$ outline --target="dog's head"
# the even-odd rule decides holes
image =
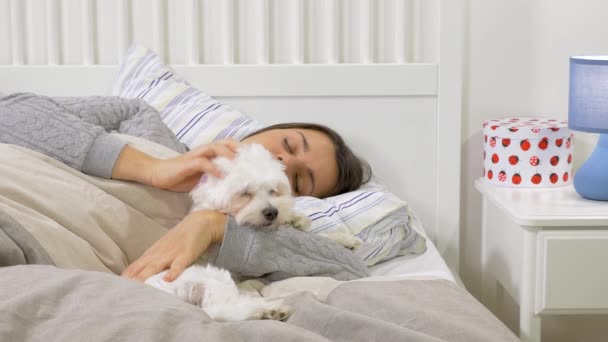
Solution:
[[[239,147],[235,158],[231,160],[224,158],[216,158],[215,163],[223,174],[223,179],[209,176],[196,187],[191,193],[195,207],[218,210],[234,216],[238,224],[275,227],[287,222],[292,218],[294,201],[291,195],[291,188],[282,163],[275,159],[269,151],[257,144],[247,144]]]

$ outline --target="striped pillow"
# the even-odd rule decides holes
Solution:
[[[343,229],[359,237],[365,243],[355,251],[370,266],[380,262],[389,260],[397,256],[409,254],[420,254],[426,250],[425,238],[413,229],[414,215],[405,202],[401,200],[377,183],[371,182],[356,190],[345,194],[319,199],[312,197],[298,197],[296,201],[296,210],[307,214],[312,222],[311,229],[313,233],[323,233]]]
[[[178,139],[191,147],[230,137],[238,140],[265,126],[261,123],[207,95],[189,84],[161,61],[158,55],[146,48],[133,46],[128,51],[120,67],[118,76],[113,87],[113,95],[131,98],[141,98],[159,111],[163,120],[176,135]],[[358,255],[370,265],[401,255],[414,253],[419,254],[425,250],[425,239],[413,229],[411,224],[413,216],[406,203],[400,200],[378,184],[370,183],[356,191],[323,199],[308,197],[299,197],[296,202],[296,210],[306,214],[312,219],[312,231],[316,233],[346,229],[364,241],[363,246],[357,250]]]
[[[159,111],[164,122],[176,135],[179,140],[192,148],[213,141],[231,137],[239,140],[249,134],[264,127],[261,123],[233,108],[214,99],[188,83],[162,62],[161,58],[151,50],[138,46],[132,46],[127,52],[120,67],[118,77],[115,82],[112,93],[113,95],[131,98],[141,98]]]

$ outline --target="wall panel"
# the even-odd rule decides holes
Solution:
[[[0,65],[109,65],[116,64],[129,46],[136,43],[153,49],[169,63],[181,65],[212,64],[314,64],[358,63],[366,64],[422,62],[434,60],[434,43],[427,43],[422,34],[435,39],[436,32],[432,30],[435,18],[428,15],[432,6],[421,0],[0,0],[0,40],[6,48],[0,52]]]

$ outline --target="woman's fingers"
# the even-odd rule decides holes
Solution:
[[[169,266],[171,262],[169,258],[165,257],[160,258],[156,256],[148,254],[150,251],[149,251],[134,262],[123,271],[122,276],[132,279],[143,281],[149,277],[164,270]]]
[[[229,148],[233,151],[236,152],[237,148],[240,146],[240,142],[234,139],[231,138],[220,141],[225,145],[225,146]]]
[[[134,271],[131,275],[126,277],[133,279],[144,282],[148,278],[166,269],[169,264],[168,262],[149,262],[135,272]]]
[[[148,278],[162,271],[167,268],[166,267],[167,265],[162,266],[159,264],[152,263],[152,264],[147,265],[143,270],[134,276],[134,279],[138,280],[143,282],[144,281]]]
[[[190,186],[192,182],[189,178],[196,174],[199,178],[201,174],[207,173],[213,175],[216,177],[223,177],[222,173],[213,162],[213,158],[219,157],[234,158],[239,144],[235,139],[228,139],[204,145],[197,148],[180,157],[179,158],[183,163],[178,176],[182,186],[176,188],[174,183],[172,189],[175,188],[191,190]],[[192,183],[192,187],[196,185],[199,181]]]
[[[146,263],[146,259],[140,262],[138,261],[127,268],[122,274],[123,277],[143,281],[152,276],[165,270],[169,264],[169,262],[152,262]],[[190,265],[182,258],[177,257],[170,265],[170,268],[163,278],[165,281],[172,282]]]
[[[220,144],[209,145],[197,151],[193,154],[194,159],[189,168],[184,170],[184,176],[189,175],[195,171],[202,173],[210,173],[217,177],[222,177],[222,173],[211,160],[214,158],[219,157],[234,158],[236,153],[232,148],[232,143],[224,143]]]
[[[140,258],[126,268],[121,275],[121,276],[129,278],[134,278],[137,273],[139,273],[145,264],[144,264],[140,262],[141,258]]]
[[[225,157],[230,159],[234,158],[237,149],[240,144],[235,140],[231,139],[224,140],[208,144],[201,146],[191,151],[193,155],[197,156],[201,156],[212,159],[216,157]]]
[[[230,159],[234,158],[236,154],[235,150],[231,149],[228,145],[224,144],[215,144],[211,146],[210,145],[209,149],[204,152],[203,155],[208,158],[224,157]]]
[[[218,169],[214,163],[203,157],[200,157],[195,159],[191,160],[188,166],[182,170],[182,175],[184,178],[190,176],[195,173],[199,174],[206,173],[210,173],[217,177],[222,177],[222,172]]]
[[[169,270],[165,275],[163,279],[168,282],[172,282],[173,281],[184,271],[187,266],[188,268],[188,263],[183,260],[184,259],[178,258],[173,261]]]

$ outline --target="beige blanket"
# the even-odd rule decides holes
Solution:
[[[126,266],[135,260],[188,212],[191,202],[187,194],[161,190],[135,183],[104,179],[86,175],[54,159],[28,149],[13,145],[0,144],[0,155],[3,161],[0,165],[0,211],[4,211],[21,225],[40,245],[58,267],[102,271],[120,274]],[[123,135],[118,135],[140,150],[158,157],[167,158],[177,154],[172,150],[139,138]]]

